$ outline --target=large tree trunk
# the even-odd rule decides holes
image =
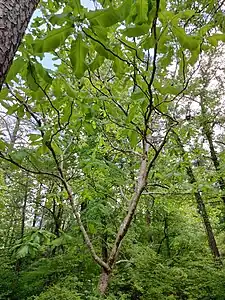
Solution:
[[[20,44],[26,29],[34,11],[36,7],[40,0],[0,0],[0,90],[5,79],[6,75],[13,60],[15,54]]]

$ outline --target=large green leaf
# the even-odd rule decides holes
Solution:
[[[91,23],[91,24],[95,25],[99,25],[105,27],[109,27],[115,24],[120,21],[120,16],[118,12],[112,7],[109,7],[111,8],[101,10],[91,11],[86,14],[86,16]]]
[[[0,150],[3,150],[4,151],[6,147],[6,145],[4,141],[0,139]]]
[[[99,68],[103,63],[105,58],[103,56],[97,55],[93,61],[89,66],[90,70],[93,71]]]
[[[38,54],[39,53],[50,52],[54,50],[60,46],[63,45],[67,37],[71,34],[73,30],[72,26],[66,26],[59,29],[54,29],[48,33],[46,37],[44,39],[36,40],[35,41],[33,45],[34,52]]]
[[[126,69],[126,67],[125,63],[118,58],[116,56],[115,60],[114,58],[113,69],[118,78],[122,78],[123,75]],[[120,57],[122,57],[122,52],[119,46],[116,46],[113,50],[115,54],[116,54]]]
[[[70,0],[70,4],[74,11],[75,16],[76,15],[79,14],[81,14],[83,7],[80,2],[80,0]]]
[[[54,25],[58,25],[61,26],[68,21],[68,17],[71,15],[68,13],[63,13],[59,14],[56,14],[52,15],[49,19],[50,23]]]
[[[177,37],[181,45],[184,49],[190,49],[188,50],[192,51],[196,50],[199,47],[200,43],[200,38],[198,36],[188,35],[186,33],[184,29],[180,27],[174,25],[173,32]]]
[[[100,10],[90,11],[86,14],[87,19],[91,22],[92,25],[99,25],[103,27],[109,27],[113,25],[126,19],[130,12],[130,8],[132,4],[132,0],[125,0],[120,7],[114,9],[111,5],[109,8]]]
[[[37,74],[35,68],[33,64],[29,63],[27,67],[27,83],[29,88],[34,91],[37,91],[39,87],[38,82]]]
[[[88,49],[85,44],[82,38],[82,35],[80,34],[79,33],[76,40],[72,42],[70,54],[70,58],[76,77],[80,79],[84,74],[85,71],[87,67],[85,61],[86,56],[88,51]]]
[[[22,258],[28,255],[29,251],[29,245],[22,245],[18,250],[16,254],[17,258]]]
[[[125,2],[124,0],[122,4],[117,10],[117,11],[120,16],[120,21],[123,21],[124,20],[129,16],[131,7],[133,2],[132,0],[125,0]]]
[[[141,25],[133,26],[128,28],[124,30],[123,29],[123,34],[129,37],[136,37],[141,36],[149,32],[149,25],[147,24],[143,24]]]
[[[213,34],[212,36],[208,37],[208,39],[209,43],[213,45],[213,46],[217,46],[218,45],[218,41],[220,41],[225,42],[225,34]]]
[[[139,136],[137,132],[138,131],[132,130],[130,130],[128,134],[131,147],[134,148],[136,148],[138,142]]]
[[[135,23],[140,24],[142,24],[148,21],[148,16],[147,18],[148,10],[148,0],[136,0],[137,18],[136,16]]]
[[[26,62],[22,57],[18,57],[13,63],[12,66],[11,66],[7,76],[6,81],[9,81],[15,79],[16,75],[20,72],[22,71],[26,64]]]
[[[113,60],[115,59],[115,57],[111,52],[107,50],[101,45],[97,43],[95,43],[95,47],[96,53],[97,51],[99,55],[102,56],[103,56],[108,59]]]
[[[35,68],[38,74],[46,83],[51,84],[53,79],[49,74],[47,70],[41,65],[43,64],[37,63],[35,64]]]

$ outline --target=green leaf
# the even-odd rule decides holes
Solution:
[[[84,125],[85,131],[86,129],[87,134],[91,134],[89,135],[93,134],[94,130],[94,129],[91,123],[85,122]]]
[[[33,142],[38,140],[42,138],[41,137],[39,134],[30,134],[29,137],[29,139]]]
[[[208,41],[211,45],[216,47],[218,45],[218,41],[215,37],[211,36],[212,37],[208,37]]]
[[[22,162],[23,159],[27,157],[28,153],[24,150],[19,150],[16,152],[12,153],[12,155],[11,155],[13,159],[17,161]]]
[[[18,104],[14,104],[8,108],[7,114],[11,115],[16,112],[18,108]]]
[[[181,45],[186,49],[188,49],[192,51],[196,50],[196,48],[197,50],[200,44],[200,42],[197,37],[193,36],[194,37],[190,36],[189,37],[185,37],[183,40],[182,42],[181,40]]]
[[[103,63],[105,59],[103,56],[97,55],[96,55],[95,59],[93,61],[89,66],[90,70],[93,71],[94,71],[100,67]]]
[[[108,59],[113,60],[115,59],[115,56],[104,48],[103,46],[97,43],[96,42],[95,48],[96,52],[98,52],[100,56],[103,56]]]
[[[218,41],[220,41],[225,42],[225,34],[215,34],[209,37],[208,38],[209,43],[214,46],[217,46],[218,45]]]
[[[133,105],[129,110],[127,120],[129,122],[131,122],[137,113],[137,106]]]
[[[123,75],[126,69],[126,66],[123,61],[122,61],[118,58],[116,57],[114,58],[113,69],[118,78],[122,78]],[[113,52],[117,54],[120,57],[122,57],[122,52],[120,48],[121,47],[116,46],[113,50]]]
[[[183,12],[181,12],[181,17],[184,19],[188,19],[195,15],[196,13],[196,11],[194,10],[186,10]]]
[[[29,247],[28,245],[24,245],[20,247],[16,254],[16,255],[18,258],[22,258],[28,255],[29,251]]]
[[[155,38],[154,40],[153,36],[149,37],[147,37],[144,42],[143,44],[143,48],[146,50],[151,49],[149,48],[154,48],[155,44]]]
[[[198,60],[199,56],[199,51],[192,51],[190,59],[188,61],[189,64],[193,66]]]
[[[58,155],[62,154],[62,150],[60,148],[57,144],[53,142],[52,145],[52,147],[55,153]]]
[[[46,37],[44,39],[36,40],[35,41],[33,45],[34,52],[38,54],[39,53],[50,52],[54,50],[60,46],[63,45],[67,37],[71,34],[73,30],[71,27],[72,26],[65,26],[65,27],[58,29],[54,29],[48,33]]]
[[[124,0],[126,1],[121,1],[123,2],[121,6],[117,9],[117,13],[119,14],[120,18],[120,22],[124,20],[128,17],[130,13],[130,9],[132,5],[133,1],[131,0]]]
[[[133,26],[124,30],[123,29],[123,34],[129,37],[137,37],[148,33],[149,31],[149,25],[147,24],[143,24],[141,25]]]
[[[36,65],[35,63],[35,68],[38,74],[46,83],[51,84],[53,79],[49,74],[46,69],[41,65],[43,64],[38,63]]]
[[[130,130],[129,135],[130,144],[132,148],[135,148],[137,146],[138,140],[139,137],[137,132],[134,130]]]
[[[26,65],[26,61],[21,57],[20,57],[15,60],[14,61],[12,65],[13,66],[11,66],[6,79],[6,82],[14,79],[19,72],[21,72],[25,66]]]
[[[132,93],[131,98],[133,100],[138,100],[146,98],[145,97],[145,96],[142,91],[141,91],[138,89],[136,90]]]
[[[81,10],[82,12],[83,7],[80,2],[80,0],[70,0],[70,4],[74,11],[75,15],[80,14],[81,14]]]
[[[3,88],[0,92],[0,98],[1,100],[6,100],[7,96],[8,96],[9,90],[7,88]],[[4,107],[8,108],[9,107],[5,107],[9,105],[7,103],[3,103],[5,102],[3,101],[1,103]]]
[[[137,18],[136,16],[135,23],[140,24],[142,24],[148,21],[147,12],[148,14],[148,0],[136,0]]]
[[[112,7],[111,7],[107,9],[93,11],[89,11],[86,15],[86,16],[90,22],[94,25],[100,25],[103,27],[109,27],[115,24],[120,21],[120,15],[117,10],[116,10]]]
[[[63,115],[61,119],[62,122],[64,123],[68,121],[71,114],[71,105],[68,104],[63,110]]]
[[[0,150],[4,151],[6,147],[6,146],[5,142],[1,139],[0,140]]]
[[[71,46],[70,57],[71,63],[73,67],[75,74],[75,76],[79,79],[83,76],[85,71],[87,67],[85,62],[85,58],[87,54],[88,50],[88,49],[82,39],[82,38],[81,34],[78,34],[76,41],[73,41]]]
[[[65,80],[64,82],[64,87],[66,92],[68,96],[72,98],[76,98],[77,96],[77,92],[69,85],[71,84],[68,84]]]
[[[98,40],[104,43],[108,42],[107,36],[108,32],[108,29],[104,27],[100,26],[93,26],[92,29],[92,31],[87,29],[86,30],[87,33],[92,36],[94,32],[94,34],[98,37]]]
[[[59,14],[55,14],[50,17],[49,20],[52,23],[50,24],[57,25],[55,24],[62,26],[66,21],[67,23],[68,17],[71,15],[68,13],[63,13]]]
[[[27,83],[29,88],[34,91],[37,91],[39,87],[38,82],[38,80],[35,68],[33,64],[29,63],[27,67]]]
[[[199,47],[200,43],[200,38],[197,36],[195,36],[187,35],[184,29],[185,28],[177,27],[179,26],[174,26],[173,29],[174,34],[176,35],[181,45],[184,49],[188,49],[192,51],[196,50]]]
[[[23,118],[23,117],[25,113],[23,105],[19,106],[19,108],[17,110],[17,114],[19,118]]]

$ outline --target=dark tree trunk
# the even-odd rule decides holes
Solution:
[[[203,220],[204,225],[208,241],[209,246],[214,257],[216,258],[220,258],[220,255],[215,238],[211,224],[209,218],[205,205],[205,204],[202,198],[200,191],[196,191],[198,192],[195,192],[195,197],[198,209],[198,211],[201,216]],[[187,175],[189,176],[189,180],[191,184],[196,183],[196,178],[195,180],[194,174],[190,166],[188,167],[187,168]]]
[[[207,236],[209,247],[212,253],[215,258],[220,258],[220,253],[218,249],[216,241],[211,224],[209,218],[204,202],[201,195],[200,191],[196,191],[194,195],[195,195],[196,203],[197,203],[198,211],[202,218],[205,229],[206,234]],[[192,169],[190,165],[189,164],[186,168],[187,174],[189,178],[189,182],[192,184],[196,183],[196,180]],[[173,132],[178,145],[179,146],[181,151],[182,157],[184,157],[186,153],[185,152],[183,145],[178,135],[174,132]]]
[[[199,214],[202,216],[203,221],[206,233],[207,233],[208,243],[212,253],[215,258],[220,258],[220,254],[217,245],[214,235],[212,227],[209,219],[205,205],[200,193],[201,192],[196,192],[195,195],[196,201],[198,205]]]
[[[35,11],[36,7],[40,0],[0,0],[0,90],[13,60],[15,54],[20,44],[26,29],[34,11]]]
[[[41,196],[42,184],[40,184],[39,189],[38,191],[35,205],[34,214],[33,218],[32,227],[35,227],[36,225],[37,219],[39,212],[39,208],[41,200]]]
[[[101,244],[102,250],[102,258],[104,262],[107,262],[108,258],[108,244],[107,246],[108,240],[107,225],[107,221],[105,217],[106,216],[102,216],[101,221],[103,229],[102,238],[101,236],[102,240],[101,242],[102,246]]]
[[[206,113],[207,113],[204,103],[203,95],[201,95],[201,111],[203,119],[202,125],[203,129],[203,132],[205,135],[209,145],[211,159],[215,168],[215,169],[219,174],[220,168],[220,163],[216,150],[214,146],[213,139],[213,134],[212,127],[209,122],[208,124]],[[221,191],[225,191],[225,182],[223,177],[221,175],[218,180],[219,186]],[[225,204],[225,196],[223,195],[222,194],[221,198],[224,204]]]
[[[168,233],[169,229],[169,226],[168,221],[169,221],[167,216],[165,216],[164,223],[164,231],[166,239],[166,242],[167,254],[169,258],[171,257],[170,244],[169,231]]]

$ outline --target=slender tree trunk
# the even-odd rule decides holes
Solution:
[[[108,258],[108,247],[107,249],[108,235],[106,229],[108,228],[106,227],[107,223],[105,217],[102,218],[102,223],[104,232],[102,234],[102,257],[104,262],[107,262]]]
[[[27,173],[26,185],[25,186],[25,191],[23,204],[22,209],[22,213],[21,228],[21,237],[23,240],[24,232],[25,225],[26,213],[27,202],[28,196],[28,182],[29,178]]]
[[[211,224],[209,218],[204,202],[201,195],[200,191],[198,191],[194,193],[199,213],[201,215],[203,222],[206,234],[208,241],[209,247],[212,253],[215,258],[220,258],[220,253],[218,249],[216,241]],[[189,178],[189,183],[193,184],[197,182],[194,175],[193,171],[190,165],[186,166],[186,171]],[[185,154],[186,154],[182,143],[178,135],[174,132],[173,132],[176,139],[177,143],[181,150],[182,156],[183,158]]]
[[[39,226],[39,230],[43,228],[42,227],[44,222],[44,209],[42,209],[42,212],[40,221]]]
[[[5,78],[7,73],[10,67],[16,52],[20,44],[26,29],[34,11],[36,7],[40,0],[0,0],[0,91]]]
[[[36,225],[38,214],[39,207],[41,199],[41,194],[42,184],[40,184],[39,189],[37,195],[35,206],[33,219],[32,226],[33,227],[37,226]]]
[[[215,169],[218,173],[220,170],[220,165],[219,158],[218,158],[216,150],[214,146],[213,139],[212,129],[210,125],[207,121],[206,116],[206,109],[204,103],[203,95],[201,95],[201,112],[203,119],[202,125],[203,129],[203,131],[208,142],[209,146],[211,159],[215,168]],[[220,190],[223,191],[225,191],[225,182],[223,177],[221,175],[218,180]],[[222,195],[221,198],[224,204],[225,204],[225,195]]]
[[[165,216],[164,223],[164,231],[166,239],[166,242],[167,254],[169,258],[171,257],[170,244],[169,232],[167,231],[169,231],[168,216]]]

